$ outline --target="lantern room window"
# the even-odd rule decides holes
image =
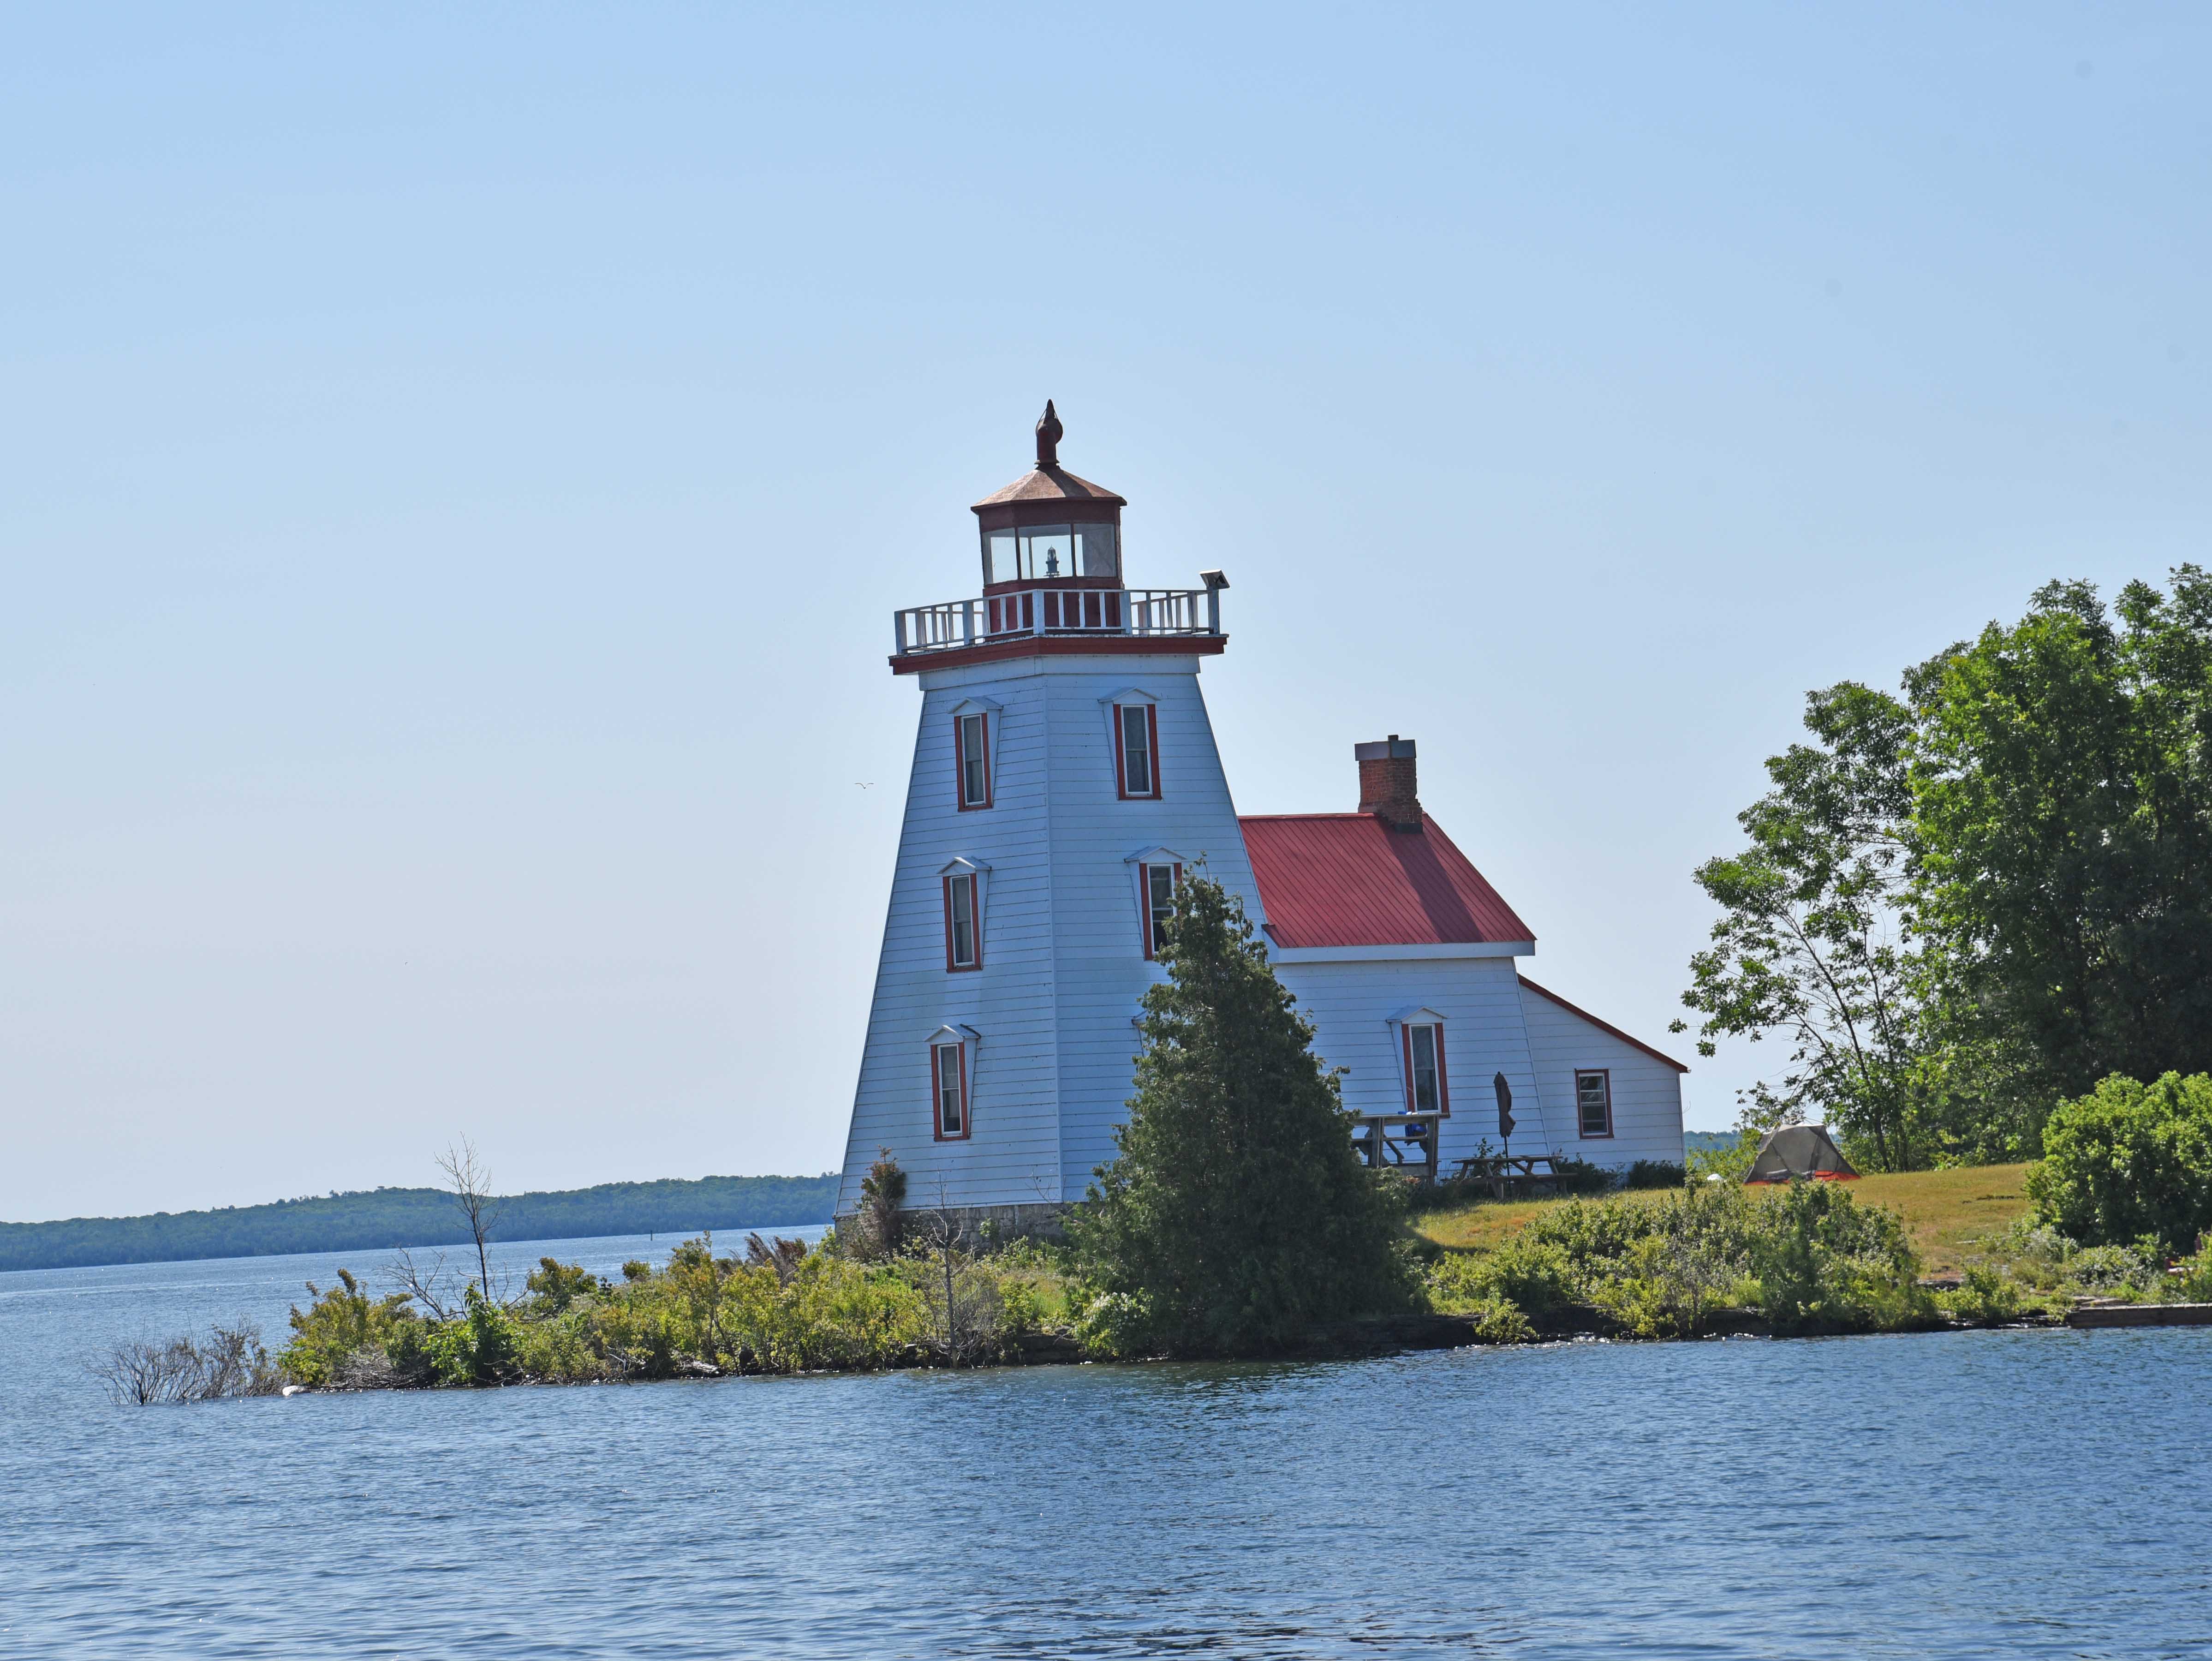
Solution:
[[[987,587],[1012,582],[1048,581],[1076,578],[1117,579],[1120,572],[1117,527],[1114,524],[1089,522],[994,529],[982,533],[984,579]]]

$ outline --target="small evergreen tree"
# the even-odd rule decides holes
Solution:
[[[1295,1340],[1314,1323],[1407,1305],[1413,1278],[1396,1224],[1401,1201],[1389,1177],[1364,1168],[1352,1146],[1337,1080],[1311,1053],[1312,1028],[1277,979],[1240,904],[1217,882],[1194,875],[1180,886],[1160,956],[1171,978],[1146,993],[1135,1094],[1111,1159],[1069,1224],[1091,1295],[1085,1336],[1106,1353],[1240,1354],[1269,1349]]]

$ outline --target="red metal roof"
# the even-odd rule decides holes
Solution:
[[[1370,813],[1241,817],[1240,824],[1275,944],[1288,948],[1534,941],[1534,934],[1427,815],[1421,833],[1394,832]]]

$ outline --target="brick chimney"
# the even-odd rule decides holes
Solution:
[[[1374,813],[1393,830],[1419,832],[1424,824],[1417,792],[1416,743],[1392,733],[1386,741],[1355,744],[1359,777],[1359,812]]]

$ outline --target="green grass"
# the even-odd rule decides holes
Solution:
[[[1870,1175],[1850,1185],[1863,1203],[1886,1207],[1900,1214],[1926,1273],[1939,1273],[1962,1269],[1976,1239],[1998,1232],[2029,1209],[2024,1187],[2026,1164]],[[1418,1214],[1413,1221],[1418,1232],[1449,1249],[1479,1251],[1492,1250],[1527,1226],[1537,1215],[1567,1201],[1537,1200],[1526,1202],[1483,1202]],[[1649,1202],[1660,1191],[1648,1190],[1619,1196],[1632,1202]]]

